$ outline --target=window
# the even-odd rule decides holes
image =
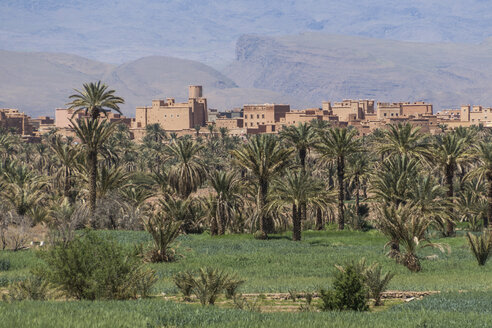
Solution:
[[[393,116],[393,113],[391,113],[391,116]]]
[[[167,116],[165,113],[164,117],[166,118]]]
[[[179,114],[178,114],[175,116],[179,118]]]
[[[384,117],[388,116],[386,115],[388,114],[384,113]]]
[[[260,118],[258,113],[257,115],[257,119],[259,119]]]
[[[173,118],[173,114],[171,114],[170,117]]]
[[[250,118],[253,119],[253,114],[252,115],[251,113]]]
[[[265,117],[265,115],[263,113],[262,116],[263,120]]]

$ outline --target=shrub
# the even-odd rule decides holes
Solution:
[[[172,219],[168,218],[161,212],[156,212],[151,214],[144,224],[145,228],[151,235],[153,239],[153,248],[146,253],[145,256],[148,260],[154,263],[157,262],[172,262],[175,258],[175,251],[171,247],[171,245],[181,233],[180,229],[182,224],[181,221],[173,221]]]
[[[426,235],[427,230],[433,222],[425,216],[421,214],[417,208],[411,205],[400,205],[398,206],[393,205],[384,207],[378,209],[378,226],[382,233],[386,235],[390,240],[386,246],[392,246],[392,250],[387,254],[396,259],[397,262],[407,267],[410,271],[415,272],[421,271],[421,264],[417,252],[420,248],[427,247],[431,247],[436,248],[442,252],[449,249],[448,245],[436,243],[431,243]]]
[[[229,278],[225,285],[224,290],[225,288],[225,295],[227,299],[232,299],[236,296],[239,286],[243,284],[245,281],[239,279],[235,276]]]
[[[179,290],[183,295],[185,301],[189,301],[192,293],[192,291],[194,284],[194,278],[192,273],[188,271],[189,272],[181,272],[173,276],[173,280],[175,284]]]
[[[375,301],[374,305],[377,306],[382,305],[381,298],[382,294],[386,289],[389,283],[394,276],[394,273],[388,272],[384,274],[382,273],[382,269],[378,263],[374,263],[365,270],[362,274],[364,278],[364,282],[368,289],[369,293],[369,297],[374,299]]]
[[[35,300],[46,300],[50,298],[52,294],[52,290],[47,282],[38,277],[30,277],[25,280],[19,281],[11,284],[8,289],[8,293],[5,295],[3,295],[3,300],[8,301]]]
[[[40,253],[45,265],[37,268],[34,274],[57,287],[67,296],[72,298],[93,300],[100,299],[129,299],[146,294],[155,280],[154,272],[143,268],[137,255],[126,251],[113,240],[100,237],[94,232],[86,231],[83,235],[68,242],[66,246],[60,245],[54,247],[50,250]]]
[[[6,277],[0,277],[0,287],[5,287],[9,285],[10,280]]]
[[[367,292],[364,285],[364,278],[354,265],[349,265],[345,266],[344,271],[336,271],[332,290],[321,290],[320,295],[322,302],[320,308],[325,311],[332,310],[343,310],[366,311],[368,310],[367,300]]]
[[[198,277],[194,278],[193,289],[192,287],[193,292],[197,297],[202,305],[206,305],[208,304],[213,305],[220,294],[225,288],[229,280],[229,275],[221,270],[209,268],[201,268],[198,273]]]
[[[492,231],[485,230],[480,236],[476,236],[468,232],[466,235],[470,246],[471,251],[477,260],[479,265],[482,266],[486,264],[488,258],[492,252]]]
[[[202,305],[213,305],[220,294],[225,292],[227,299],[235,299],[237,293],[237,289],[244,281],[239,279],[235,276],[232,276],[225,272],[217,269],[207,268],[200,268],[196,277],[191,271],[178,273],[173,278],[174,281],[179,290],[183,293],[185,300],[189,300],[189,297],[192,293],[196,295]]]
[[[364,284],[368,293],[368,297],[375,299],[375,306],[382,305],[381,300],[382,292],[385,291],[389,283],[394,276],[394,273],[388,272],[383,274],[379,263],[375,262],[368,266],[367,267],[365,258],[362,258],[359,262],[355,262],[351,264],[356,271],[360,273],[363,279]],[[340,271],[343,272],[347,271],[345,267],[337,265],[334,266]]]
[[[7,271],[9,270],[11,265],[9,260],[7,259],[0,259],[0,271]]]

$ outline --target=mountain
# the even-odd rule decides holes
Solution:
[[[380,101],[413,101],[422,100],[434,103],[436,109],[455,107],[465,103],[492,105],[492,60],[490,56],[492,49],[492,43],[490,39],[480,44],[434,43],[420,43],[323,34],[319,33],[305,33],[298,35],[271,37],[252,35],[244,35],[237,41],[235,61],[224,70],[225,74],[231,78],[242,88],[268,89],[294,97],[295,101],[290,103],[296,107],[319,106],[324,99],[333,101],[350,98],[368,98]]]
[[[188,85],[198,84],[204,86],[204,96],[209,98],[209,106],[223,110],[256,101],[265,102],[280,102],[288,98],[277,92],[252,88],[245,90],[240,88],[230,79],[207,65],[193,61],[169,57],[155,56],[143,58],[116,66],[73,55],[58,53],[31,53],[0,51],[0,108],[5,107],[19,108],[32,116],[45,115],[53,116],[55,108],[62,107],[69,101],[68,96],[74,93],[73,88],[81,88],[83,83],[101,80],[117,91],[117,95],[122,96],[126,102],[121,108],[125,115],[134,116],[136,106],[150,105],[152,99],[170,97],[175,97],[177,101],[187,100],[188,94]]]
[[[1,0],[0,5],[0,44],[3,49],[18,51],[41,51],[73,53],[96,60],[119,64],[140,58],[155,55],[169,56],[200,61],[218,68],[223,68],[234,56],[235,42],[240,35],[248,33],[270,36],[296,34],[309,31],[405,41],[479,43],[492,34],[492,7],[487,0],[450,1],[434,0],[402,0],[390,2],[386,0],[269,0],[201,0],[144,0],[140,1],[126,0]]]

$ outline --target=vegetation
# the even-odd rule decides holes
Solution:
[[[335,273],[334,281],[332,290],[322,290],[320,291],[322,302],[321,309],[325,311],[338,310],[343,311],[341,310],[368,311],[368,304],[367,293],[364,284],[364,278],[359,270],[352,263]]]
[[[486,263],[491,248],[489,227],[492,217],[492,133],[481,127],[443,129],[441,135],[427,135],[409,124],[392,125],[363,137],[353,128],[332,127],[322,120],[283,128],[279,134],[262,134],[241,139],[211,125],[204,134],[198,126],[192,135],[178,137],[176,133],[167,133],[158,125],[148,126],[141,144],[131,140],[127,126],[109,122],[104,116],[111,110],[118,112],[123,100],[101,82],[86,84],[70,98],[70,107],[86,115],[72,122],[76,137],[63,137],[53,130],[43,135],[41,144],[23,143],[19,137],[0,130],[0,292],[9,301],[24,299],[34,312],[53,307],[53,313],[69,309],[80,316],[88,314],[65,302],[52,303],[46,300],[102,300],[100,314],[128,316],[122,309],[144,307],[142,314],[121,323],[151,326],[244,325],[241,321],[288,327],[309,322],[339,323],[349,319],[361,326],[395,325],[387,312],[396,311],[425,325],[438,322],[414,306],[411,313],[393,299],[382,304],[385,290],[455,292],[460,290],[490,293],[492,275]],[[294,304],[295,310],[305,311],[297,317],[256,313],[266,307],[278,306],[258,293],[284,293],[298,290],[307,304]],[[250,310],[255,313],[237,312],[231,309],[201,309],[169,302],[179,290],[187,302]],[[379,314],[314,313],[320,303],[324,309],[383,311]],[[0,310],[9,309],[8,323],[15,326],[20,320],[9,304],[1,303]],[[438,308],[435,315],[452,317],[458,322],[465,322],[459,314]],[[36,322],[54,326],[67,323],[46,315]],[[318,298],[315,291],[331,284],[335,287]],[[343,262],[352,264],[332,274],[333,265]],[[158,315],[161,306],[180,313]],[[110,300],[139,299],[149,297],[154,299],[114,303]],[[33,313],[28,311],[23,327],[32,323]],[[233,266],[241,278],[227,272]],[[41,304],[29,303],[29,299],[45,300]],[[472,323],[475,313],[466,312]]]
[[[139,295],[147,295],[149,289],[155,281],[154,273],[150,270],[142,267],[137,257],[127,252],[114,241],[104,239],[93,232],[87,231],[83,235],[64,245],[56,246],[46,252],[40,253],[45,264],[34,270],[34,275],[39,279],[47,282],[58,288],[69,298],[94,300],[99,299],[124,299],[135,298]]]
[[[481,236],[476,236],[468,232],[466,235],[470,246],[471,251],[477,260],[479,265],[481,266],[485,265],[489,257],[492,252],[492,231],[484,231]]]

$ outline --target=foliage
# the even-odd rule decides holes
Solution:
[[[194,293],[202,305],[214,305],[217,298],[221,293],[225,292],[227,298],[234,298],[236,295],[237,289],[244,281],[240,280],[235,276],[229,274],[222,270],[210,268],[200,268],[196,276],[191,271],[186,272],[182,272],[174,276],[173,279],[177,287],[184,295],[185,299],[188,299],[192,291]]]
[[[439,249],[442,253],[447,248],[445,244],[431,243],[426,235],[427,230],[432,222],[427,218],[419,213],[417,209],[411,205],[400,205],[396,206],[392,205],[379,209],[378,216],[378,225],[381,231],[390,238],[389,244],[396,241],[403,247],[402,251],[396,254],[392,254],[398,262],[404,265],[412,272],[417,272],[421,270],[421,264],[417,254],[418,249],[424,247],[433,247]]]
[[[7,294],[2,297],[4,301],[13,301],[34,300],[38,300],[42,301],[50,299],[53,294],[53,292],[48,283],[42,279],[38,277],[28,277],[30,278],[13,283],[9,286]]]
[[[176,286],[181,293],[183,294],[185,302],[186,301],[190,301],[190,296],[191,296],[194,284],[194,277],[192,272],[191,271],[187,271],[185,272],[180,272],[174,275],[173,277],[173,281]]]
[[[47,251],[40,254],[44,264],[36,269],[34,273],[38,277],[43,279],[60,289],[67,297],[92,300],[101,299],[124,299],[135,298],[140,294],[145,294],[152,283],[154,273],[145,268],[140,264],[137,256],[126,251],[112,239],[105,239],[90,231],[86,231],[83,235],[69,242],[66,246],[58,245]]]
[[[353,265],[350,264],[345,267],[343,271],[338,270],[335,274],[332,290],[320,290],[320,297],[322,301],[320,308],[325,311],[340,310],[368,311],[368,305],[367,292],[365,289],[364,282],[364,278],[357,268]]]
[[[0,259],[0,271],[8,271],[10,268],[11,264],[10,260],[6,259]]]
[[[477,260],[479,265],[481,266],[485,265],[489,257],[492,253],[492,231],[486,229],[480,236],[476,236],[468,232],[466,235],[469,243],[470,249],[473,254]]]
[[[172,209],[168,203],[169,206],[164,208],[159,209],[149,214],[147,219],[144,223],[145,229],[152,236],[153,242],[153,247],[145,255],[146,258],[152,262],[169,262],[175,260],[175,251],[171,246],[181,232],[182,221],[178,220],[174,222],[173,214],[170,210]]]

